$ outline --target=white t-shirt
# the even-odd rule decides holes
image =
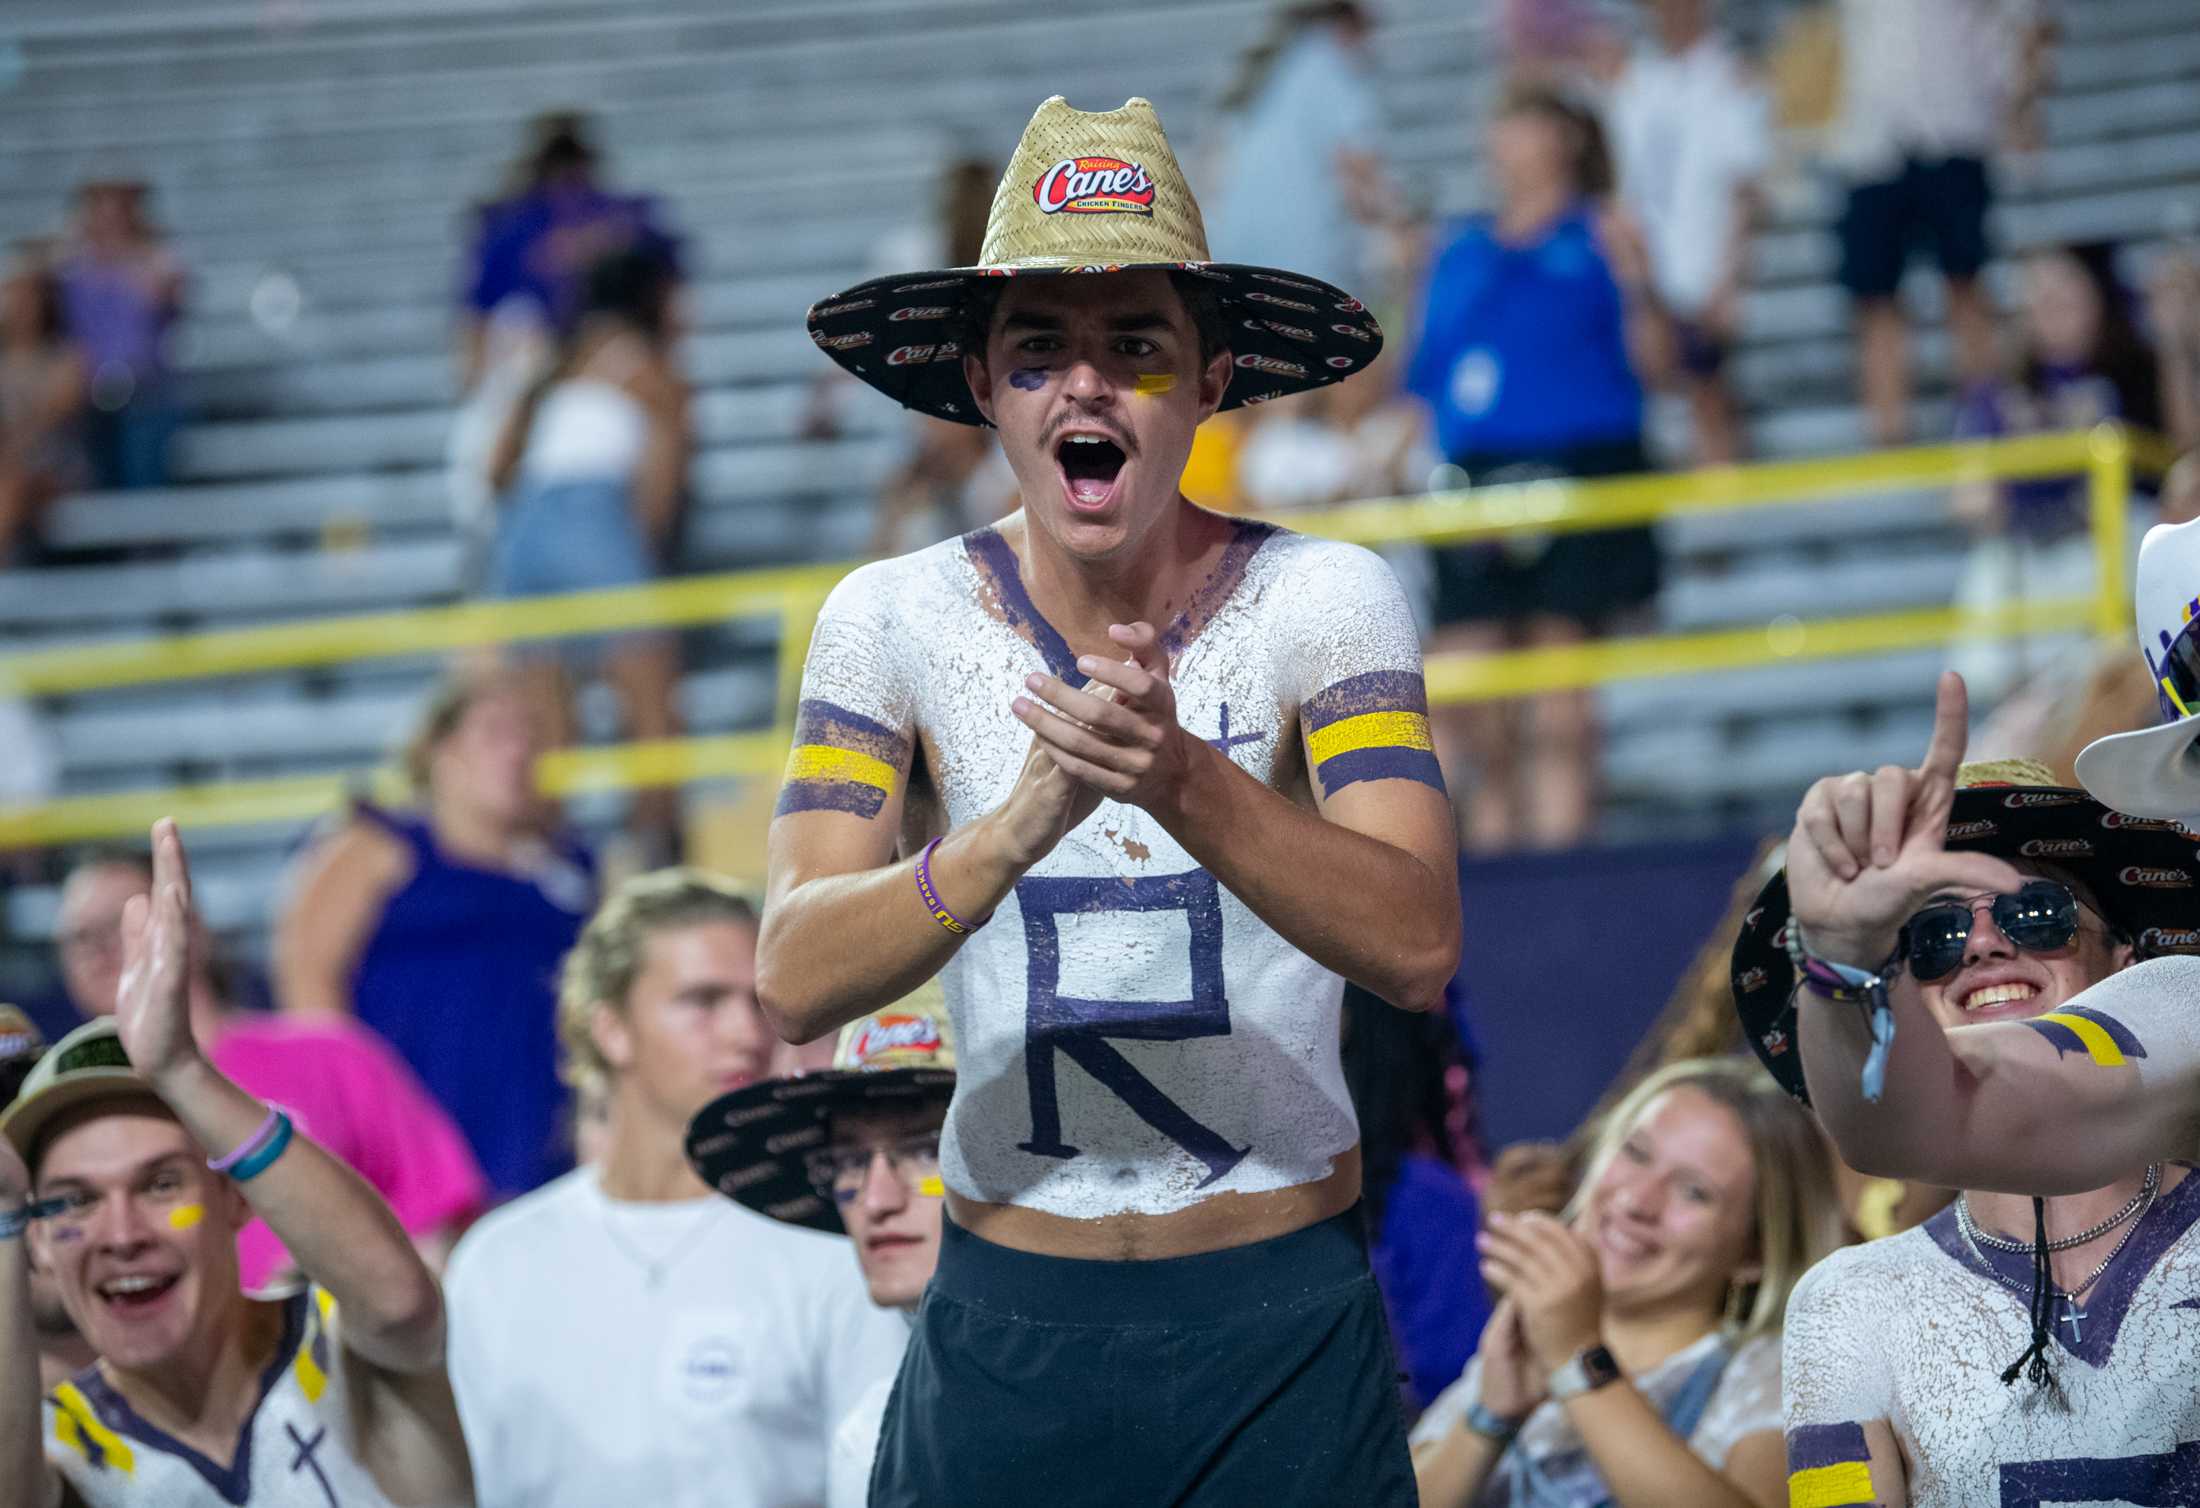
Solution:
[[[1214,1193],[1270,1191],[1322,1179],[1358,1136],[1337,1053],[1342,981],[1268,927],[1141,808],[1105,801],[1029,872],[940,975],[958,1038],[958,1078],[942,1141],[943,1179],[960,1195],[1075,1218],[1182,1210]],[[1081,683],[1065,641],[1034,607],[1006,539],[992,528],[850,574],[829,597],[809,649],[792,760],[778,809],[876,813],[897,781],[913,781],[903,842],[966,825],[999,806],[1012,788],[1033,737],[1010,709],[1029,672],[1047,670]],[[1413,779],[1442,787],[1429,740],[1416,625],[1396,577],[1368,550],[1241,522],[1220,562],[1164,636],[1181,725],[1302,807],[1362,780]],[[909,775],[912,747],[922,748],[921,777]]]
[[[2183,1504],[2200,1502],[2200,1208],[2200,1178],[2190,1177],[2158,1200],[2117,1260],[2083,1299],[2077,1325],[2056,1323],[2052,1366],[2068,1407],[2024,1377],[2004,1386],[2000,1374],[2030,1344],[2030,1257],[1993,1254],[1993,1267],[1962,1238],[1952,1207],[1916,1229],[1833,1253],[1804,1276],[1787,1308],[1784,1408],[1791,1475],[1823,1473],[1796,1488],[1857,1482],[1864,1424],[1886,1420],[1899,1442],[1908,1478],[1908,1508],[2025,1508],[2053,1504]]]
[[[1831,155],[1836,164],[1866,182],[1896,173],[1906,155],[1926,159],[1989,156],[2001,132],[2002,114],[2014,82],[2021,31],[2047,13],[2046,0],[1840,0],[1842,55],[1842,106]]]
[[[825,1508],[867,1508],[869,1485],[895,1380],[892,1376],[875,1382],[835,1431],[828,1466],[828,1488]]]
[[[1742,1343],[1730,1356],[1686,1443],[1713,1470],[1722,1470],[1734,1445],[1748,1435],[1780,1429],[1781,1349],[1778,1337],[1766,1335]],[[1603,1480],[1560,1403],[1546,1401],[1530,1414],[1508,1451],[1523,1453],[1547,1487],[1565,1495],[1555,1501],[1577,1501],[1572,1492],[1587,1492]],[[1716,1330],[1629,1381],[1662,1413],[1725,1342]],[[1469,1405],[1480,1397],[1481,1357],[1471,1360],[1461,1378],[1437,1397],[1416,1424],[1409,1441],[1416,1448],[1441,1438],[1462,1423]],[[1523,1508],[1546,1499],[1517,1497],[1507,1471],[1494,1471],[1475,1501],[1477,1508]],[[1593,1494],[1577,1500],[1599,1501]]]
[[[1656,48],[1639,49],[1610,95],[1606,116],[1619,166],[1620,197],[1645,225],[1654,286],[1662,300],[1683,317],[1699,315],[1716,290],[1736,227],[1736,193],[1765,170],[1771,159],[1769,108],[1765,94],[1750,83],[1738,59],[1718,34],[1712,31],[1683,53],[1672,54]]]
[[[679,1508],[792,1508],[823,1503],[830,1431],[872,1382],[895,1372],[908,1335],[901,1318],[871,1306],[848,1242],[764,1218],[718,1197],[665,1204],[615,1202],[603,1195],[594,1169],[582,1168],[489,1215],[461,1241],[449,1268],[450,1368],[472,1457],[480,1508]]]
[[[54,1389],[44,1402],[45,1455],[88,1508],[234,1508],[238,1505],[342,1504],[346,1508],[388,1508],[392,1503],[359,1458],[358,1420],[348,1386],[348,1369],[338,1347],[336,1305],[326,1291],[314,1288],[280,1300],[286,1320],[276,1362],[263,1380],[264,1394],[245,1422],[228,1466],[221,1466],[142,1419],[94,1367]]]

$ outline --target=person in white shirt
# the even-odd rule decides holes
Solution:
[[[689,1130],[688,1151],[698,1174],[729,1197],[776,1219],[850,1237],[873,1303],[911,1322],[938,1262],[945,1188],[940,1173],[940,1136],[956,1080],[952,1027],[935,988],[844,1027],[828,1071],[778,1079],[724,1095],[699,1114]],[[828,1465],[827,1508],[866,1508],[875,1458],[894,1382],[881,1376],[834,1431]]]
[[[1651,40],[1628,58],[1610,87],[1606,119],[1617,161],[1619,198],[1643,225],[1648,245],[1652,288],[1676,324],[1678,377],[1690,403],[1700,464],[1730,464],[1743,452],[1739,418],[1723,376],[1725,360],[1739,327],[1739,306],[1758,180],[1772,157],[1768,102],[1727,40],[1712,24],[1712,0],[1651,0]]]
[[[492,1213],[462,1240],[449,1269],[452,1374],[484,1508],[584,1508],[647,1503],[653,1508],[797,1508],[823,1501],[829,1433],[871,1383],[893,1372],[906,1341],[906,1325],[869,1305],[845,1247],[726,1205],[690,1169],[681,1145],[688,1122],[711,1099],[765,1075],[774,1045],[754,997],[755,913],[735,891],[698,871],[676,869],[640,876],[618,889],[592,919],[562,968],[558,1027],[570,1079],[598,1074],[608,1087],[608,1124],[600,1160]]]
[[[0,1500],[13,1508],[229,1508],[247,1504],[461,1505],[473,1502],[466,1451],[445,1367],[446,1309],[435,1278],[387,1207],[362,1179],[209,1063],[193,1037],[189,1001],[194,924],[183,848],[172,821],[155,825],[152,896],[133,899],[123,918],[124,964],[114,1014],[78,1027],[41,1059],[0,1121]],[[98,1360],[42,1397],[29,1279],[32,1249]],[[286,1246],[311,1283],[284,1296],[247,1296],[239,1282],[237,1233],[256,1214]]]

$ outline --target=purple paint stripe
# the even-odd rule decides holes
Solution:
[[[1789,1473],[1851,1463],[1869,1463],[1869,1450],[1862,1424],[1855,1422],[1799,1426],[1786,1432]]]
[[[2053,1043],[2059,1055],[2074,1054],[2087,1058],[2089,1054],[2083,1041],[2073,1029],[2062,1023],[2034,1019],[2021,1022]]]
[[[875,720],[822,699],[811,698],[799,701],[794,744],[824,743],[836,747],[853,746],[831,735],[836,728],[875,744],[907,751],[908,742],[900,732]],[[862,752],[876,752],[866,747]]]
[[[1027,638],[1037,649],[1051,672],[1073,688],[1083,688],[1088,678],[1076,669],[1075,657],[1063,636],[1040,614],[1022,582],[1015,553],[995,528],[987,527],[965,536],[965,548],[995,584],[1002,610],[1010,626]]]
[[[874,786],[853,781],[822,781],[807,780],[791,782],[782,787],[775,809],[775,816],[799,812],[824,810],[847,812],[866,818],[875,817],[883,806],[886,794]]]
[[[1301,714],[1309,732],[1343,719],[1372,712],[1408,711],[1426,716],[1428,709],[1423,676],[1419,670],[1371,671],[1336,682],[1307,700]]]
[[[2066,1005],[2058,1008],[2063,1013],[2073,1015],[2094,1023],[2106,1033],[2124,1056],[2131,1058],[2144,1058],[2148,1055],[2136,1036],[2119,1020],[2094,1008],[2075,1005]]]
[[[1193,595],[1189,603],[1160,636],[1159,647],[1173,662],[1219,612],[1239,585],[1256,552],[1271,539],[1283,531],[1276,525],[1240,520],[1238,530],[1215,567]]]
[[[1419,781],[1442,792],[1445,788],[1439,762],[1431,751],[1393,746],[1351,750],[1336,755],[1318,765],[1316,772],[1321,781],[1325,795],[1333,796],[1349,785],[1369,780],[1402,779]]]

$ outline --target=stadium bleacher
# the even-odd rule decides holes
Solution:
[[[0,237],[53,231],[76,181],[122,168],[147,178],[195,283],[177,354],[191,412],[168,491],[70,498],[53,516],[51,564],[0,574],[0,655],[31,645],[457,601],[466,557],[441,476],[453,400],[451,308],[466,204],[493,191],[526,115],[567,106],[595,115],[616,183],[662,194],[692,248],[699,457],[687,567],[714,569],[855,554],[899,431],[884,403],[851,403],[838,440],[801,440],[798,415],[819,362],[799,323],[806,302],[857,277],[883,234],[925,213],[938,164],[969,149],[1005,151],[1043,79],[1081,105],[1152,96],[1191,162],[1223,67],[1260,24],[1267,0],[1103,0],[1063,13],[992,0],[821,0],[799,6],[318,0],[286,9],[222,0],[94,10],[36,0],[10,16],[19,65],[0,99],[12,170],[0,193]],[[1757,821],[1830,764],[1869,764],[1916,745],[1929,718],[1931,654],[1620,686],[1603,694],[1614,831],[1643,831],[1677,818]],[[2005,252],[2079,235],[2155,240],[2200,217],[2200,45],[2187,0],[2069,0],[2046,150],[2008,190],[1998,223]],[[68,793],[362,766],[381,756],[434,666],[391,660],[312,672],[52,698]],[[1680,629],[1765,621],[1805,599],[1820,614],[1946,602],[1963,548],[1938,495],[1904,496],[1671,523],[1661,625]],[[1831,190],[1806,179],[1784,194],[1758,241],[1737,375],[1759,455],[1822,455],[1862,444],[1843,300],[1832,281]],[[1380,40],[1396,168],[1443,213],[1479,202],[1473,140],[1492,84],[1478,9],[1448,0],[1388,0]],[[690,634],[686,714],[699,733],[759,724],[771,709],[772,646],[750,626]],[[295,829],[239,829],[196,845],[216,925],[255,929]],[[1945,430],[1946,341],[1919,339],[1919,434]],[[43,936],[51,892],[27,886],[11,896],[7,932]]]

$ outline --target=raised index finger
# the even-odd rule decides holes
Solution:
[[[1961,675],[1952,670],[1943,672],[1938,683],[1933,731],[1925,756],[1916,772],[1925,786],[1952,789],[1967,746],[1968,732],[1968,708],[1967,689]]]

